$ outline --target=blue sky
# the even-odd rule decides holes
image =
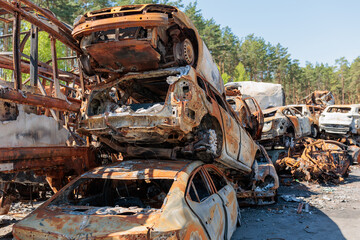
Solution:
[[[302,66],[304,66],[306,61],[313,63],[327,63],[334,66],[336,58],[344,57],[351,63],[360,53],[360,0],[326,0],[245,0],[198,0],[198,6],[202,11],[203,16],[207,19],[214,18],[216,22],[222,26],[229,26],[237,37],[242,38],[249,34],[253,33],[257,36],[261,36],[267,41],[273,44],[279,43],[283,46],[287,48],[293,59],[299,59]],[[185,5],[194,1],[184,0]]]

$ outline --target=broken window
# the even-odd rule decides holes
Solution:
[[[283,112],[284,115],[293,116],[294,116],[293,112],[289,109],[284,109]]]
[[[172,179],[151,179],[145,180],[141,179],[131,180],[105,179],[99,178],[82,178],[67,189],[53,201],[51,205],[89,206],[96,207],[119,207],[128,208],[132,207],[145,208],[151,208],[160,209],[166,196],[169,191],[173,181]]]
[[[351,108],[339,107],[333,107],[329,108],[327,112],[332,113],[346,113],[350,112]]]
[[[221,190],[221,189],[227,185],[227,182],[223,176],[218,173],[215,169],[211,168],[207,168],[207,172],[208,172],[214,184],[217,191]]]
[[[88,110],[88,115],[91,116],[106,113],[104,112],[126,113],[134,112],[137,113],[151,113],[160,111],[163,108],[165,100],[167,96],[169,85],[166,80],[168,76],[162,77],[153,77],[123,81],[112,87],[101,91],[93,92],[91,100]]]
[[[190,199],[195,202],[201,202],[211,195],[207,184],[201,172],[199,170],[194,176],[191,182],[189,187],[190,187],[189,191]]]
[[[272,111],[264,114],[264,118],[267,118],[275,116],[275,115],[277,111],[277,110],[273,111]]]
[[[299,106],[298,107],[294,107],[294,109],[298,110],[299,112],[303,113],[303,108]],[[298,113],[296,112],[295,112],[296,114]]]
[[[232,99],[227,99],[228,104],[232,107],[235,112],[236,110],[236,102]]]

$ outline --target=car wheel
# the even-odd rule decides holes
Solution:
[[[318,134],[318,132],[319,132],[317,127],[313,125],[311,127],[311,135],[313,138],[317,138]]]
[[[185,39],[185,40],[176,44],[175,49],[175,57],[177,62],[181,65],[193,65],[195,62],[195,52],[192,44],[190,40],[189,39]]]

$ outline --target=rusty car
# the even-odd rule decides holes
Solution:
[[[264,117],[261,109],[257,101],[252,97],[244,97],[238,89],[235,89],[230,86],[225,87],[226,93],[226,99],[228,103],[233,109],[237,115],[240,121],[243,128],[247,130],[254,140],[257,140],[261,138],[262,130],[264,122]]]
[[[321,107],[317,106],[303,104],[300,104],[296,105],[288,105],[296,109],[300,112],[305,116],[309,118],[311,126],[311,135],[313,138],[317,138],[319,134],[320,130],[319,123],[319,118],[321,114],[323,109]]]
[[[279,178],[274,165],[263,146],[259,145],[258,144],[260,151],[257,152],[256,159],[252,167],[252,172],[247,174],[240,174],[234,170],[224,169],[223,171],[230,180],[235,184],[235,188],[238,200],[240,206],[257,205],[266,205],[275,203],[275,199],[279,185]]]
[[[198,73],[192,66],[174,68],[162,69],[141,73],[126,74],[121,78],[106,84],[97,86],[92,91],[87,101],[83,105],[83,113],[78,132],[84,135],[92,135],[97,136],[99,141],[105,144],[114,150],[122,153],[125,158],[141,157],[174,158],[184,157],[190,159],[199,159],[206,162],[216,161],[228,167],[250,173],[258,147],[247,131],[241,127],[239,119],[226,101],[225,97],[209,82]]]
[[[286,97],[285,99],[285,94],[282,84],[277,84],[265,82],[245,81],[239,82],[229,82],[225,84],[225,89],[228,88],[236,89],[241,92],[242,96],[245,98],[249,97],[253,97],[258,103],[261,109],[264,110],[270,108],[282,106],[286,105],[285,103]]]
[[[331,91],[322,91],[318,90],[309,94],[309,95],[302,99],[302,102],[307,105],[313,105],[321,107],[323,109],[327,107],[327,106],[334,105],[335,103],[335,98]]]
[[[281,107],[271,108],[263,111],[264,115],[264,125],[262,134],[260,142],[266,146],[270,146],[281,145],[287,148],[292,146],[295,139],[302,137],[307,136],[311,134],[311,129],[310,122],[309,118],[305,116],[295,108],[287,106],[283,106]]]
[[[342,182],[349,172],[349,168],[352,163],[357,163],[360,158],[360,148],[353,146],[350,147],[342,143],[336,141],[319,139],[317,140],[310,138],[303,138],[296,141],[293,148],[289,150],[287,155],[279,158],[276,162],[276,166],[277,170],[281,176],[289,175],[296,179],[318,182],[328,182],[337,183]]]
[[[145,4],[143,5],[130,5],[107,8],[86,13],[75,20],[72,34],[75,39],[79,41],[80,47],[84,53],[79,57],[83,71],[90,76],[96,75],[100,79],[112,80],[128,72],[137,72],[189,65],[194,67],[201,75],[214,84],[221,94],[224,88],[223,84],[219,82],[220,74],[205,44],[202,40],[196,28],[189,18],[181,11],[175,7],[157,4]]]
[[[154,160],[131,160],[117,162],[109,165],[96,168],[78,177],[24,219],[14,225],[13,232],[14,239],[230,239],[236,228],[240,215],[235,192],[233,187],[216,166],[198,161],[179,160],[175,161],[166,160],[162,161]]]
[[[342,137],[353,138],[360,145],[360,104],[354,104],[352,105],[333,105],[326,108],[322,113],[319,119],[320,127],[321,132],[325,135],[332,137]]]

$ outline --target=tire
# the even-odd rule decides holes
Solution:
[[[318,136],[319,132],[318,128],[314,125],[311,125],[311,137],[315,138],[315,140]]]
[[[195,61],[195,52],[192,44],[190,40],[186,38],[185,40],[176,44],[174,49],[175,57],[176,61],[181,65],[194,65]]]

